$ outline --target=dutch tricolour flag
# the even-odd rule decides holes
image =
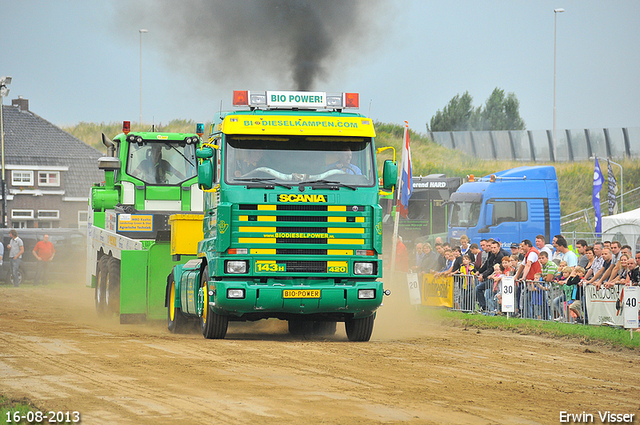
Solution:
[[[408,203],[413,191],[413,184],[411,160],[411,156],[409,136],[408,122],[405,120],[404,138],[403,136],[404,141],[402,153],[402,165],[400,187],[400,194],[399,201],[397,208],[403,217],[407,217]]]

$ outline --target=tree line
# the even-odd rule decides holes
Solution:
[[[475,131],[522,130],[526,128],[524,120],[519,115],[519,102],[514,93],[507,93],[502,89],[496,87],[483,106],[473,107],[473,98],[467,90],[461,95],[454,96],[442,110],[438,110],[427,125],[428,131],[436,132],[443,131]]]

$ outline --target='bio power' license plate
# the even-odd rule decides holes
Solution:
[[[287,299],[296,298],[320,298],[321,290],[299,289],[294,290],[283,290],[283,298]]]

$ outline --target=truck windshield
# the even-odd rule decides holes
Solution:
[[[135,177],[148,184],[163,185],[176,185],[195,176],[196,172],[195,146],[181,142],[164,141],[158,142],[145,142],[140,145],[134,143],[130,143],[127,165],[127,173],[131,176]]]
[[[304,184],[315,185],[343,185],[351,187],[370,187],[376,183],[371,138],[282,136],[227,136],[225,155],[225,181],[230,184],[246,185],[248,182],[255,183],[294,185]]]
[[[480,216],[481,204],[476,202],[455,202],[453,205],[450,223],[450,227],[475,227],[477,224]]]

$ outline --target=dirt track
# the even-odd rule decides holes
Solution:
[[[81,284],[55,284],[34,288],[29,282],[19,289],[0,285],[0,394],[14,398],[26,397],[42,409],[80,411],[83,424],[173,424],[180,423],[299,424],[359,424],[404,422],[418,424],[558,424],[560,412],[593,414],[599,424],[598,410],[636,414],[634,423],[640,423],[640,373],[638,353],[583,345],[574,342],[500,332],[468,330],[437,324],[415,315],[397,290],[379,311],[372,339],[369,343],[348,343],[341,323],[334,338],[310,340],[293,339],[286,332],[286,322],[272,321],[253,324],[233,323],[225,340],[204,340],[200,334],[171,335],[163,324],[120,325],[112,321],[98,321],[93,308],[93,292]]]

